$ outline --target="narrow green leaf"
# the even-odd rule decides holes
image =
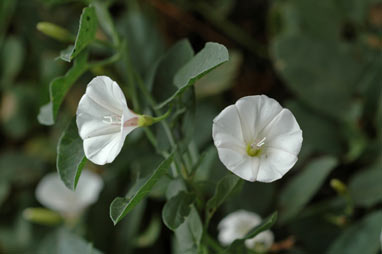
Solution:
[[[62,135],[59,140],[57,148],[57,168],[60,178],[69,189],[75,190],[81,173],[84,166],[87,160],[84,153],[83,148],[83,144],[82,140],[79,135],[75,119],[73,119],[64,131]]]
[[[130,197],[118,197],[114,199],[110,206],[110,216],[114,224],[115,225],[142,200],[145,196],[149,194],[150,191],[158,180],[167,172],[173,160],[173,156],[171,155],[158,166],[148,180]]]
[[[65,61],[69,62],[77,56],[88,44],[94,40],[97,28],[97,19],[94,7],[87,7],[84,8],[80,18],[79,30],[78,31],[74,46],[69,49],[69,48],[63,52],[59,57]]]
[[[229,60],[229,56],[228,51],[223,45],[216,43],[212,42],[208,42],[202,50],[198,53],[177,72],[174,78],[174,84],[178,89],[172,96],[158,106],[159,109],[170,103],[177,97],[183,93],[186,89],[194,84],[198,80],[204,76],[212,70]]]
[[[207,202],[206,207],[206,219],[207,223],[209,222],[215,212],[223,203],[230,195],[240,182],[240,178],[235,175],[229,174],[222,178],[218,183],[214,194],[212,198]]]
[[[382,201],[382,174],[381,165],[378,161],[375,165],[368,169],[359,171],[358,173],[351,178],[349,185],[349,190],[352,197],[356,205],[366,207],[370,207]]]
[[[195,199],[195,195],[184,191],[181,191],[175,196],[168,200],[164,207],[162,211],[162,218],[164,223],[169,229],[174,230],[180,226],[184,222],[186,218],[190,213],[191,205]]]
[[[329,173],[334,169],[338,162],[334,157],[327,156],[317,159],[307,166],[302,172],[289,182],[281,192],[279,203],[281,210],[280,217],[280,221],[284,222],[291,219],[298,214],[314,195],[318,191],[320,187],[324,182]]]
[[[376,254],[380,246],[379,247],[378,239],[381,228],[382,222],[382,211],[377,211],[368,215],[360,221],[354,224],[345,230],[343,232],[334,242],[329,249],[328,254],[360,254],[358,253],[367,254]]]
[[[278,213],[276,210],[275,212],[263,220],[261,224],[255,227],[248,232],[243,238],[235,240],[226,250],[224,253],[227,254],[235,253],[232,251],[237,248],[244,245],[245,240],[253,238],[260,233],[269,229],[276,223],[278,217]]]
[[[64,99],[66,94],[75,82],[88,68],[87,60],[88,54],[87,52],[83,52],[74,62],[74,63],[70,70],[63,76],[57,78],[53,80],[50,84],[50,103],[46,104],[41,107],[39,112],[38,119],[41,124],[48,125],[53,125],[55,121],[60,107]]]

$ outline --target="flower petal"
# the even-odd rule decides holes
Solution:
[[[213,138],[215,143],[218,142],[218,143],[222,141],[221,139],[220,141],[219,133],[224,133],[232,137],[237,140],[245,146],[245,142],[241,127],[241,123],[239,115],[235,105],[231,105],[227,107],[219,114],[219,115],[214,118],[213,123]]]
[[[261,157],[260,162],[260,166],[257,177],[257,181],[269,183],[279,179],[287,172],[292,168],[297,161],[296,155],[289,153],[279,149],[271,148],[267,148],[264,153]]]
[[[295,118],[291,112],[287,109],[283,109],[269,124],[262,132],[261,135],[267,137],[265,148],[270,147],[277,148],[285,151],[292,154],[297,155],[300,151],[303,139],[302,136],[302,132]]]
[[[238,100],[235,104],[239,112],[242,123],[242,127],[245,131],[246,135],[250,135],[247,141],[249,143],[254,141],[258,136],[257,134],[263,130],[265,126],[269,123],[281,112],[282,108],[280,104],[275,100],[264,95],[258,95],[254,96],[247,96],[242,98]]]
[[[116,133],[112,134],[108,134],[97,136],[92,137],[85,139],[83,143],[85,155],[89,160],[96,164],[101,165],[112,162],[117,156],[120,152],[123,146],[126,135],[123,133]]]
[[[121,89],[115,81],[106,76],[96,76],[88,85],[86,91],[86,95],[92,99],[96,103],[103,107],[111,113],[121,116],[123,111],[127,106],[126,100],[124,95]]]
[[[232,170],[230,169],[233,173],[246,180],[252,182],[256,181],[260,164],[260,162],[259,158],[246,156],[246,159],[242,161],[242,163],[232,168]]]

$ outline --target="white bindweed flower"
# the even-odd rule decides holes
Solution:
[[[277,101],[264,95],[258,96],[249,96],[239,99],[236,103],[225,108],[213,121],[213,135],[214,143],[217,148],[220,160],[232,172],[242,178],[249,181],[271,182],[280,178],[293,167],[297,160],[297,156],[301,148],[302,142],[302,132],[294,116],[288,109],[282,108]]]
[[[221,220],[218,226],[219,233],[218,238],[222,245],[227,246],[231,244],[234,240],[242,238],[252,229],[261,223],[261,217],[255,213],[243,210],[239,210],[230,214]],[[255,236],[254,238],[248,239],[244,242],[247,248],[262,252],[268,250],[274,242],[274,238],[273,234],[270,230],[266,230]]]
[[[102,165],[112,162],[120,152],[123,146],[126,136],[132,131],[139,126],[138,124],[139,116],[133,112],[128,108],[124,94],[116,82],[105,76],[97,76],[88,85],[85,93],[81,99],[77,111],[77,118],[76,120],[80,136],[83,140],[84,151],[87,158],[95,164]]]
[[[38,183],[35,194],[37,199],[42,205],[63,215],[64,217],[69,218],[77,217],[84,209],[97,201],[100,192],[103,186],[102,178],[98,175],[87,170],[83,170],[78,183],[76,190],[74,191],[69,190],[60,179],[58,173],[50,173],[43,177],[41,181]]]

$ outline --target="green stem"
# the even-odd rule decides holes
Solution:
[[[121,57],[121,53],[119,52],[106,59],[94,62],[90,62],[88,65],[90,69],[100,67],[102,66],[111,64],[117,62]]]
[[[162,126],[169,141],[170,145],[175,152],[174,157],[175,164],[179,173],[179,174],[184,175],[184,173],[182,169],[182,161],[181,157],[178,152],[177,146],[175,142],[175,139],[168,124],[166,120],[164,120],[160,122]],[[137,81],[138,85],[138,86],[149,103],[155,114],[160,116],[162,114],[161,110],[156,108],[156,104],[155,100],[152,96],[143,82],[139,75],[135,72],[134,75]]]
[[[209,235],[206,231],[203,238],[207,246],[208,246],[215,251],[219,253],[224,253],[225,249],[210,236]]]

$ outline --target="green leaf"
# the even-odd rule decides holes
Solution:
[[[52,234],[48,234],[48,235],[42,242],[37,252],[39,254],[47,254],[45,253],[54,254],[101,254],[101,252],[94,248],[91,243],[86,242],[85,240],[63,228],[61,228]]]
[[[229,60],[229,56],[228,51],[223,45],[216,43],[212,42],[208,42],[203,49],[199,52],[177,72],[173,80],[174,84],[178,89],[172,96],[158,106],[160,108],[170,103],[177,97],[182,94],[186,89],[194,84],[198,80],[204,76],[212,70]]]
[[[38,119],[41,124],[48,125],[52,125],[55,121],[60,107],[64,99],[66,94],[78,78],[88,69],[87,61],[88,53],[84,51],[74,62],[74,63],[70,70],[63,76],[57,78],[53,80],[50,84],[50,103],[44,105],[40,108],[40,112],[38,116]]]
[[[311,199],[319,189],[324,182],[326,178],[329,174],[336,166],[338,162],[334,157],[327,156],[317,159],[311,163],[298,175],[291,180],[284,188],[281,192],[279,203],[279,207],[281,208],[280,219],[281,223],[289,220],[296,216]]]
[[[360,221],[347,228],[334,242],[329,249],[328,254],[360,254],[358,253],[367,254],[376,254],[380,246],[378,239],[380,233],[382,222],[382,211],[376,211],[376,212],[369,214],[364,218]]]
[[[356,205],[362,206],[367,208],[372,206],[378,203],[382,202],[382,174],[381,165],[378,161],[375,165],[368,169],[360,171],[351,178],[349,185],[349,190],[352,198]]]
[[[85,49],[88,44],[94,40],[97,28],[97,19],[94,7],[88,7],[84,8],[80,18],[79,30],[78,31],[74,46],[69,48],[64,51],[59,57],[65,61],[69,62],[77,56],[81,51]]]
[[[194,56],[194,52],[189,41],[187,39],[183,39],[175,44],[154,64],[146,78],[145,83],[149,91],[153,91],[155,98],[159,100],[159,101],[164,100],[173,94],[177,89],[172,85],[174,77],[178,70],[190,60]]]
[[[25,53],[24,46],[19,38],[13,36],[9,36],[5,41],[2,51],[1,58],[2,56],[2,74],[1,81],[3,87],[9,87],[13,80],[21,69],[23,62]]]
[[[229,52],[230,58],[228,62],[220,66],[213,70],[207,75],[202,78],[195,83],[195,88],[196,96],[199,98],[216,95],[221,93],[229,89],[233,86],[238,75],[240,70],[241,65],[243,61],[243,56],[240,51],[233,50]]]
[[[222,178],[218,183],[213,196],[211,199],[209,199],[206,205],[206,223],[208,223],[212,217],[215,212],[232,193],[241,181],[240,182],[240,178],[235,175],[231,174],[229,174]]]
[[[194,254],[198,253],[199,246],[202,238],[203,230],[203,225],[196,209],[192,205],[190,215],[186,219],[184,223],[179,226],[175,231],[175,234],[179,250],[179,253],[188,254]]]
[[[184,222],[186,218],[190,213],[191,205],[195,199],[195,195],[184,191],[181,191],[175,196],[168,200],[164,207],[162,211],[162,218],[164,223],[169,229],[174,230],[180,226]]]
[[[134,69],[142,76],[144,81],[146,75],[152,66],[164,52],[164,39],[158,28],[158,23],[154,16],[146,12],[141,8],[137,1],[130,1],[128,4],[128,8],[127,15],[124,15],[123,22],[121,22],[123,26],[122,29],[123,35],[127,40],[129,57],[134,64]]]
[[[260,233],[269,229],[276,223],[278,216],[278,214],[276,210],[275,212],[263,220],[260,225],[257,226],[250,230],[243,238],[235,240],[226,250],[224,253],[227,254],[235,253],[232,251],[237,248],[244,245],[245,240],[253,238]]]
[[[76,119],[73,119],[64,131],[62,135],[59,140],[57,148],[57,168],[60,178],[64,182],[65,186],[72,190],[75,190],[81,173],[84,166],[87,160],[84,153],[83,146],[83,142],[79,135],[76,123]]]
[[[142,200],[145,196],[149,194],[150,191],[158,180],[165,174],[166,174],[173,160],[173,156],[171,155],[158,166],[148,180],[136,191],[134,193],[131,197],[118,197],[114,199],[110,206],[110,217],[115,225]]]
[[[341,136],[333,132],[333,129],[337,129],[341,127],[335,122],[331,119],[321,115],[312,110],[308,107],[302,103],[296,100],[286,102],[286,107],[292,111],[303,132],[304,143],[303,150],[309,149],[311,146],[313,150],[319,152],[338,156],[342,155],[343,151],[343,146]]]

